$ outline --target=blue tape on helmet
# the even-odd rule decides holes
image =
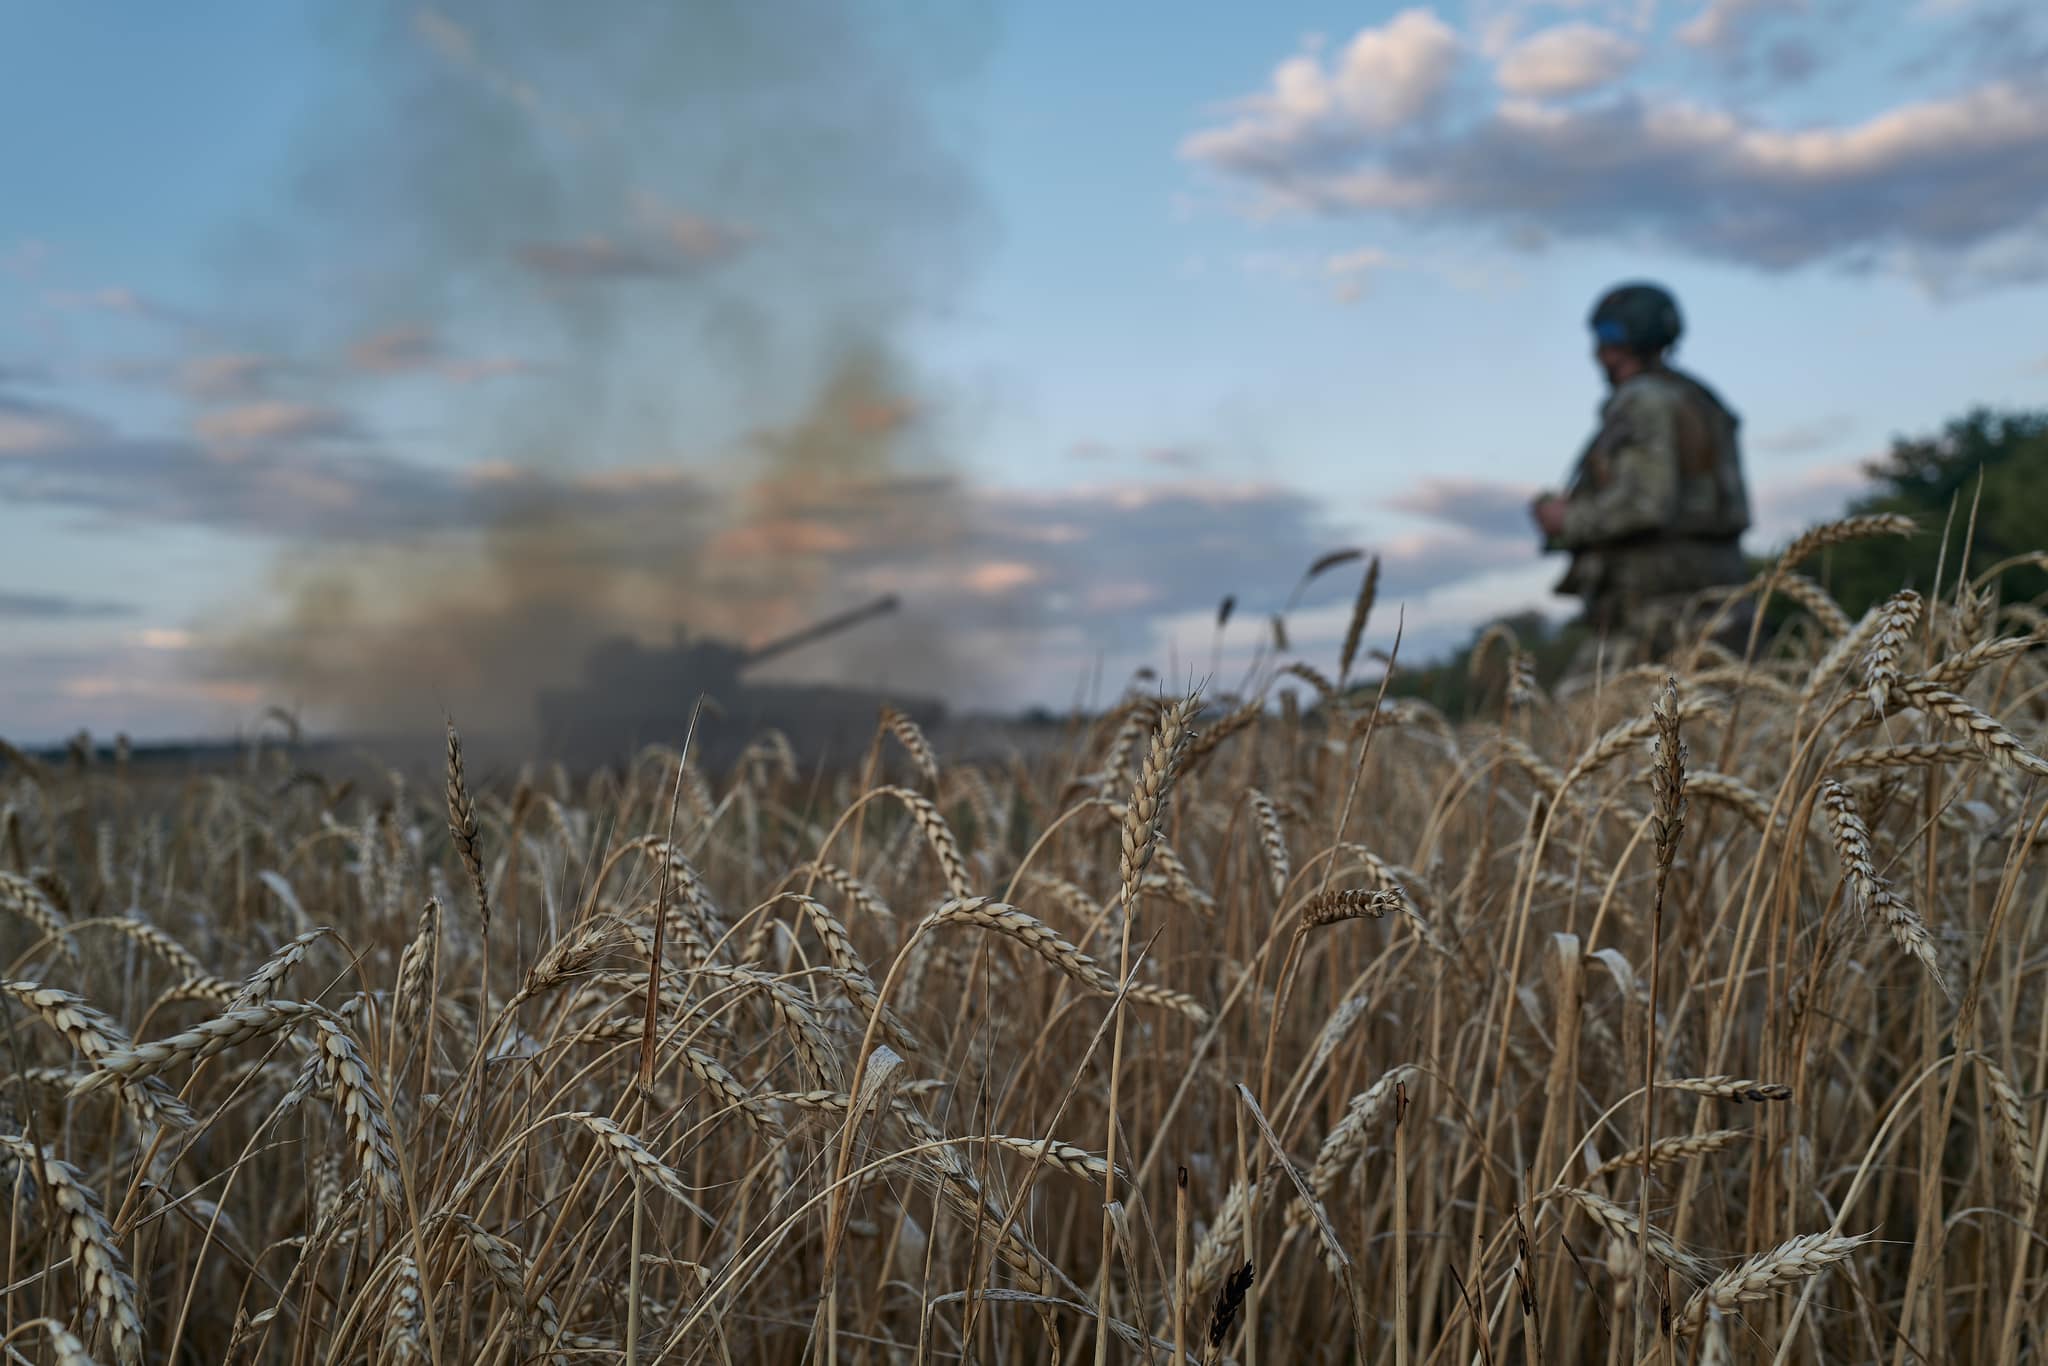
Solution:
[[[1610,319],[1596,324],[1593,329],[1596,337],[1601,343],[1609,345],[1626,345],[1628,338],[1627,330],[1621,322]]]

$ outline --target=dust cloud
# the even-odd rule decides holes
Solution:
[[[663,644],[676,628],[753,643],[893,589],[893,571],[946,551],[966,526],[961,487],[947,457],[961,431],[909,360],[908,333],[956,297],[986,235],[962,114],[991,28],[974,7],[791,0],[632,0],[586,7],[541,0],[448,0],[431,7],[348,0],[321,19],[344,79],[300,141],[287,185],[236,241],[234,267],[256,277],[270,337],[332,359],[297,394],[348,413],[369,447],[456,495],[446,525],[384,538],[339,532],[290,545],[212,661],[332,731],[386,736],[431,731],[445,711],[502,740],[531,739],[537,691],[576,680],[590,648],[618,634]],[[909,597],[902,612],[804,650],[791,669],[928,694],[972,686],[965,666]]]

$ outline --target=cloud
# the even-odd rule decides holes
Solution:
[[[1237,117],[1224,126],[1198,133],[1187,141],[1185,152],[1196,159],[1241,169],[1284,165],[1342,154],[1364,142],[1420,122],[1442,105],[1461,57],[1460,37],[1427,8],[1403,9],[1381,27],[1362,29],[1327,67],[1318,53],[1309,52],[1287,59],[1275,69],[1270,90],[1235,102]]]
[[[1751,439],[1750,444],[1760,451],[1784,455],[1808,454],[1837,445],[1854,433],[1859,427],[1858,421],[1850,414],[1832,414],[1806,422],[1761,434]]]
[[[1791,475],[1758,481],[1753,488],[1753,527],[1747,539],[1752,550],[1779,544],[1813,524],[1840,516],[1848,502],[1871,489],[1868,460],[1860,459],[1814,466]]]
[[[1066,458],[1080,464],[1100,466],[1122,466],[1141,465],[1182,473],[1200,470],[1208,463],[1208,457],[1196,448],[1179,444],[1161,445],[1134,450],[1125,450],[1099,440],[1083,439],[1069,444],[1065,451]]]
[[[424,369],[433,365],[442,356],[439,342],[429,330],[417,325],[406,324],[386,328],[361,339],[349,349],[349,362],[355,369],[374,374],[389,374]]]
[[[1260,191],[1264,208],[1335,216],[1380,215],[1422,223],[1480,226],[1513,240],[1661,241],[1704,256],[1776,271],[1823,263],[1862,272],[1880,269],[1920,280],[1931,289],[2048,277],[2048,82],[1992,80],[1958,94],[1900,104],[1856,122],[1784,128],[1697,103],[1620,91],[1585,106],[1565,107],[1511,98],[1458,124],[1383,138],[1371,121],[1331,104],[1313,119],[1261,114],[1186,139],[1184,156]]]
[[[472,30],[434,6],[421,6],[412,12],[411,25],[414,38],[482,86],[523,111],[527,115],[574,136],[586,131],[584,120],[542,96],[536,86],[485,57]]]
[[[273,381],[292,367],[278,357],[249,352],[204,352],[184,358],[116,359],[96,366],[97,373],[116,382],[162,389],[199,402],[216,402],[256,398],[266,392]]]
[[[0,250],[0,271],[19,279],[32,280],[41,276],[52,254],[48,243],[35,239],[25,239]]]
[[[245,398],[261,392],[268,382],[282,367],[275,358],[251,353],[219,353],[193,357],[182,366],[181,383],[184,390],[193,397],[203,399]]]
[[[1794,86],[1804,83],[1821,67],[1820,51],[1808,41],[1795,37],[1786,37],[1774,41],[1765,54],[1766,69],[1775,82],[1782,86]]]
[[[120,521],[194,525],[255,535],[314,536],[343,540],[385,540],[438,526],[460,530],[478,515],[468,489],[452,475],[374,454],[337,454],[283,444],[291,437],[350,430],[344,418],[304,405],[250,404],[201,417],[213,420],[204,435],[241,444],[236,460],[224,461],[202,442],[129,436],[64,410],[40,409],[9,426],[9,412],[21,406],[0,399],[0,498],[19,504],[44,504]],[[516,489],[496,501],[528,496]]]
[[[1802,12],[1805,8],[1804,0],[1710,0],[1697,16],[1676,30],[1678,40],[1690,47],[1710,52],[1725,60],[1740,59],[1758,26],[1773,14]]]
[[[450,359],[441,365],[439,373],[452,382],[465,385],[507,376],[536,373],[545,368],[535,363],[513,356],[484,356],[471,359]]]
[[[1451,538],[1421,538],[1418,563],[1433,566],[1436,581],[1453,581],[1451,560],[1464,548],[1475,552],[1475,570],[1516,563],[1535,556],[1536,539],[1526,511],[1536,488],[1517,482],[1462,478],[1425,478],[1386,501],[1396,509],[1457,530]],[[1864,459],[1818,464],[1788,475],[1759,479],[1750,471],[1753,527],[1744,540],[1753,551],[1776,543],[1814,523],[1839,515],[1848,502],[1871,487]]]
[[[432,374],[456,384],[468,385],[506,376],[535,373],[544,367],[518,357],[504,354],[467,357],[453,355],[433,330],[417,324],[405,323],[382,328],[362,337],[348,348],[347,366],[361,374],[387,378],[406,375]]]
[[[192,423],[196,434],[210,441],[236,445],[257,442],[286,442],[358,436],[360,431],[354,420],[339,410],[325,405],[287,400],[259,400],[202,413]]]
[[[1382,593],[1389,602],[1415,597],[1498,566],[1532,558],[1533,542],[1525,535],[1511,543],[1456,527],[1376,539],[1334,518],[1322,498],[1268,484],[1186,480],[1167,485],[1110,483],[1051,492],[981,491],[971,503],[973,561],[966,565],[930,564],[918,578],[924,609],[944,614],[952,603],[965,618],[986,612],[988,599],[1006,599],[1044,631],[1076,625],[1091,639],[1146,638],[1177,612],[1211,612],[1224,594],[1236,594],[1249,615],[1278,608],[1315,556],[1337,545],[1365,543],[1382,557]],[[1306,605],[1348,600],[1356,583],[1332,574],[1315,586]],[[1002,565],[1001,581],[972,579],[973,569]]]
[[[81,599],[57,594],[28,593],[0,590],[0,620],[36,620],[43,621],[111,618],[132,615],[136,609],[132,604],[102,600]]]
[[[186,320],[182,314],[128,287],[107,286],[87,291],[51,291],[43,297],[50,306],[67,311],[93,311],[170,324],[183,324]]]
[[[198,737],[227,735],[258,720],[258,709],[267,699],[243,681],[190,678],[180,655],[135,642],[105,646],[11,652],[7,669],[0,672],[0,706],[9,739],[30,746],[59,741],[84,729],[101,736],[119,732],[141,737]]]
[[[1482,537],[1530,540],[1536,535],[1531,528],[1529,505],[1538,491],[1534,485],[1454,477],[1427,477],[1387,501],[1391,507],[1437,522],[1456,527]]]
[[[95,430],[95,424],[80,415],[48,405],[12,398],[0,393],[0,461],[16,456],[32,456],[42,451],[84,438]]]
[[[48,384],[51,379],[50,372],[42,367],[34,365],[12,364],[0,364],[0,386],[27,386]]]
[[[670,248],[691,262],[703,263],[722,259],[735,253],[752,238],[753,234],[742,226],[718,221],[706,215],[675,207],[655,195],[642,191],[632,196],[635,213],[642,226],[655,234]]]
[[[650,579],[648,605],[671,610],[678,545],[700,546],[707,573],[747,574],[751,562],[813,561],[843,597],[897,591],[920,627],[965,639],[1000,631],[1021,648],[1013,682],[1023,698],[1057,697],[1072,680],[1068,666],[1103,650],[1167,668],[1173,648],[1166,624],[1179,614],[1210,612],[1226,592],[1238,595],[1248,617],[1278,608],[1311,560],[1334,546],[1364,543],[1383,556],[1382,596],[1389,604],[1416,600],[1482,573],[1533,560],[1533,542],[1450,498],[1451,489],[1420,489],[1402,503],[1444,509],[1436,527],[1397,536],[1364,535],[1322,496],[1273,485],[1178,474],[1171,481],[1115,480],[1052,492],[962,488],[943,478],[896,477],[849,484],[813,479],[799,501],[734,507],[682,469],[635,468],[567,475],[499,463],[449,470],[392,458],[367,447],[254,441],[236,463],[219,461],[202,441],[133,439],[89,421],[56,421],[39,443],[0,461],[0,500],[82,512],[115,525],[195,525],[226,533],[418,558],[419,564],[480,531],[528,533],[523,542],[574,581],[588,548],[548,540],[557,525],[604,525],[603,557],[612,571]],[[194,715],[242,697],[177,691],[156,664],[128,692],[108,691],[120,674],[104,656],[51,673],[33,716]],[[138,656],[206,656],[206,641],[164,626],[124,639]],[[938,499],[960,519],[952,535],[935,538],[908,529]],[[1356,584],[1334,574],[1316,585],[1303,609],[1344,602]],[[1162,447],[1132,451],[1132,463],[1154,463]],[[760,633],[798,623],[759,621]]]
[[[1351,303],[1363,297],[1373,276],[1398,266],[1398,259],[1378,248],[1363,247],[1331,255],[1324,261],[1324,271],[1333,281],[1333,293],[1340,302]]]
[[[1639,45],[1610,30],[1580,21],[1550,28],[1526,38],[1509,50],[1497,67],[1496,80],[1509,95],[1542,98],[1576,95],[1615,82],[1633,66],[1642,53]]]

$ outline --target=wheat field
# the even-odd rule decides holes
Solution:
[[[1709,644],[1544,689],[1511,635],[1485,643],[1485,715],[1461,723],[1351,681],[1372,607],[1369,577],[1339,658],[1271,675],[1307,701],[1133,692],[1049,753],[952,763],[902,716],[883,715],[865,763],[814,773],[771,733],[725,774],[658,747],[613,772],[465,772],[458,730],[410,771],[348,784],[258,746],[234,772],[175,781],[9,754],[0,835],[0,1178],[8,1205],[3,1335],[10,1363],[805,1362],[1972,1363],[2039,1361],[2048,1350],[2048,1254],[2040,1215],[2048,1061],[2041,783],[2048,682],[2035,606],[2000,602],[1998,574],[1897,596],[1853,622],[1801,568],[1833,542],[1905,529],[1875,517],[1809,532],[1753,588],[1793,614],[1749,661]]]

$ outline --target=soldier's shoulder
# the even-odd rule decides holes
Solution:
[[[1732,421],[1736,419],[1736,414],[1717,390],[1693,373],[1675,368],[1666,368],[1658,373],[1679,396],[1681,401],[1702,401],[1714,408],[1718,409]]]
[[[1648,371],[1632,377],[1616,387],[1607,404],[1606,413],[1611,420],[1623,420],[1636,415],[1647,416],[1676,409],[1690,400],[1690,392],[1683,381],[1664,371]]]

